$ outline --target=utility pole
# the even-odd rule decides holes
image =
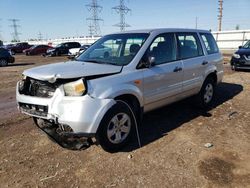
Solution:
[[[1,23],[0,25],[0,41],[2,38],[1,32],[2,34],[1,27]],[[0,21],[2,20],[1,18]]]
[[[102,21],[104,20],[100,18],[98,14],[102,11],[102,6],[98,5],[98,4],[97,0],[91,0],[91,3],[86,5],[86,6],[88,10],[91,14],[92,15],[88,18],[87,19],[89,22],[89,33],[92,37],[95,33],[95,35],[101,35],[101,32],[99,24],[100,21]]]
[[[195,20],[195,27],[197,30],[198,26],[198,17],[196,17]]]
[[[219,24],[218,29],[220,32],[222,28],[222,24],[223,10],[223,0],[219,0],[218,3],[219,1],[219,9],[218,7],[219,13],[218,18]]]
[[[119,15],[120,13],[120,23],[114,25],[114,26],[119,27],[120,27],[120,31],[124,31],[126,27],[130,27],[130,25],[125,22],[125,15],[129,13],[127,12],[129,12],[132,10],[128,8],[125,4],[124,0],[120,0],[120,5],[116,6],[111,9],[115,10]]]
[[[11,24],[10,27],[13,27],[13,31],[12,36],[13,34],[13,40],[14,42],[18,42],[19,40],[19,35],[22,34],[18,32],[18,28],[21,26],[17,24],[19,21],[18,19],[9,19],[10,22],[12,22],[12,26]]]

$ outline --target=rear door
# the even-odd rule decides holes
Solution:
[[[148,109],[152,109],[159,106],[159,103],[166,104],[168,98],[172,98],[171,101],[177,99],[182,90],[182,79],[183,75],[182,66],[182,62],[177,59],[176,40],[174,33],[165,33],[157,36],[147,51],[150,56],[155,58],[155,62],[153,66],[144,70],[144,102]]]
[[[178,47],[179,57],[183,62],[183,73],[184,71],[183,80],[183,94],[187,93],[189,95],[196,93],[200,88],[203,82],[203,78],[207,64],[201,44],[197,33],[193,32],[195,33],[178,33],[176,34]]]

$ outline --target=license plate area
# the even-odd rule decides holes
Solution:
[[[21,111],[28,113],[28,114],[42,117],[47,117],[48,111],[48,106],[39,105],[31,104],[23,103],[19,103],[19,108],[20,106]]]

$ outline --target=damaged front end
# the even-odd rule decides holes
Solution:
[[[52,141],[55,142],[61,146],[61,147],[73,150],[81,150],[86,149],[92,145],[93,144],[92,137],[95,135],[87,134],[83,134],[79,133],[77,134],[73,133],[73,131],[70,126],[66,125],[56,124],[55,122],[47,120],[34,117],[33,118],[33,119],[38,128],[45,132]]]

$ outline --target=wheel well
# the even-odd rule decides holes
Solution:
[[[115,100],[121,100],[127,103],[131,108],[136,116],[137,120],[139,120],[139,122],[142,118],[143,110],[140,106],[139,100],[138,100],[136,96],[129,94],[126,94],[122,95],[115,97]]]
[[[214,82],[214,84],[217,84],[217,76],[216,72],[217,71],[213,72],[208,75],[207,75],[206,79],[211,78]]]

